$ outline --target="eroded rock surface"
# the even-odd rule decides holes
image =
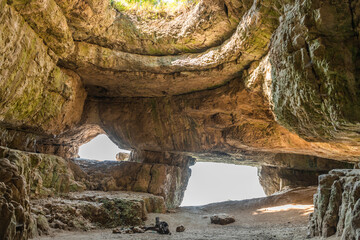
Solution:
[[[315,210],[310,220],[309,233],[310,236],[316,236],[329,237],[335,234],[343,240],[359,239],[359,230],[360,226],[359,217],[360,197],[359,193],[360,187],[360,169],[346,170],[337,169],[329,172],[329,174],[319,176],[319,186],[314,198]]]
[[[0,148],[1,162],[6,170],[0,183],[6,222],[0,234],[23,240],[29,235],[29,196],[36,197],[84,189],[84,184],[88,189],[141,191],[163,196],[167,207],[179,206],[190,174],[189,166],[194,158],[205,158],[263,165],[263,179],[277,179],[270,184],[265,184],[269,194],[286,186],[301,186],[311,184],[318,174],[334,167],[344,167],[348,162],[357,163],[360,155],[360,109],[359,46],[360,2],[356,0],[347,1],[317,0],[260,0],[203,0],[172,19],[144,20],[128,12],[115,10],[107,0],[52,0],[10,1],[0,0],[0,145],[34,153],[32,154]],[[339,226],[336,211],[343,198],[339,192],[357,187],[355,177],[346,172],[343,176],[335,171],[329,174],[337,179],[336,184],[320,179],[320,196],[331,195],[327,214],[320,198],[314,219],[326,219],[316,223],[314,232],[324,236],[343,231],[345,237],[356,237],[356,230]],[[81,168],[62,158],[35,153],[50,153],[67,159],[77,157],[78,147],[101,133],[106,133],[118,146],[132,151],[129,162],[83,162]],[[43,233],[49,230],[43,218],[39,216],[36,224]],[[75,180],[69,168],[75,172]],[[340,166],[333,161],[341,161]]]
[[[83,184],[76,182],[68,166],[67,161],[59,157],[43,154],[27,153],[6,148],[0,147],[0,190],[1,194],[0,199],[0,217],[1,221],[0,230],[0,239],[26,239],[31,236],[34,227],[30,211],[30,198],[35,198],[64,193],[71,191],[82,191],[85,187]]]
[[[236,0],[216,1],[203,0],[174,19],[141,20],[126,12],[118,12],[105,1],[33,1],[24,3],[20,1],[1,2],[3,38],[1,42],[3,51],[2,70],[4,96],[1,100],[1,125],[4,137],[0,144],[26,150],[52,153],[67,157],[75,157],[79,145],[86,142],[96,134],[106,132],[114,142],[126,149],[187,152],[198,154],[213,152],[223,152],[231,154],[255,152],[282,152],[313,155],[327,158],[356,161],[360,153],[358,141],[359,110],[358,50],[358,1],[345,2],[321,1],[240,1]],[[84,110],[83,103],[87,93],[88,99]]]
[[[69,165],[68,161],[60,157],[52,155],[31,153],[0,147],[0,157],[4,162],[8,162],[15,166],[16,166],[18,174],[22,177],[26,185],[26,194],[28,194],[35,198],[53,195],[61,193],[66,193],[72,191],[80,191],[85,190],[85,185],[75,180],[72,171],[69,171]]]
[[[28,193],[26,187],[26,183],[24,177],[20,174],[16,165],[11,163],[8,159],[0,159],[0,169],[1,174],[0,179],[0,191],[1,195],[0,200],[0,220],[1,218],[0,237],[2,239],[27,239],[29,236],[30,214],[30,210]]]
[[[86,97],[86,93],[83,87],[79,76],[73,72],[60,68],[56,65],[58,57],[43,43],[43,39],[38,35],[13,7],[8,6],[6,1],[0,1],[1,8],[0,13],[1,23],[0,27],[1,31],[1,39],[0,44],[1,52],[0,67],[1,71],[0,92],[1,97],[0,106],[0,115],[1,125],[6,125],[15,128],[35,128],[37,133],[47,133],[58,134],[80,120],[84,101]]]
[[[279,27],[275,32],[273,38],[273,47],[270,51],[270,61],[272,65],[272,75],[271,96],[272,108],[278,122],[287,128],[295,132],[304,138],[313,141],[322,141],[326,140],[342,142],[358,142],[358,133],[351,131],[358,128],[360,109],[358,65],[359,57],[359,27],[358,11],[359,1],[306,1],[301,4],[297,4],[284,15]]]
[[[287,188],[294,188],[299,187],[314,186],[318,185],[318,177],[322,174],[327,174],[330,170],[339,168],[348,169],[353,169],[354,164],[327,159],[308,156],[304,155],[286,154],[279,154],[271,161],[265,159],[265,164],[260,167],[258,171],[259,180],[266,194],[269,195]]]
[[[124,162],[112,161],[80,160],[75,160],[76,165],[72,166],[74,172],[77,180],[83,182],[89,190],[114,191],[126,191],[145,192],[164,197],[167,208],[177,207],[181,204],[187,184],[191,174],[189,166],[193,163],[189,157],[175,156],[171,154],[166,157],[171,156],[172,163],[166,158],[161,159],[167,163],[162,163],[160,158],[151,159],[150,157],[146,158],[141,162],[128,161]],[[160,156],[155,152],[151,153],[146,153],[146,156]],[[135,160],[134,155],[132,160]]]
[[[147,218],[147,213],[164,213],[166,208],[163,197],[143,193],[113,192],[108,193],[102,192],[91,192],[87,191],[82,193],[73,193],[62,197],[42,199],[36,200],[31,202],[31,209],[36,226],[33,230],[35,234],[46,235],[53,229],[74,230],[81,230],[85,231],[103,228],[112,228],[120,226],[135,226],[142,225]]]

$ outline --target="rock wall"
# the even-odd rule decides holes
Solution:
[[[309,231],[309,236],[321,236],[325,238],[335,235],[339,237],[343,240],[347,240],[358,239],[360,236],[359,228],[360,229],[359,215],[360,199],[360,169],[346,170],[339,169],[330,171],[329,174],[319,176],[319,184],[317,192],[314,197],[315,210],[310,220]]]
[[[112,191],[126,191],[145,192],[164,197],[166,206],[170,208],[178,207],[181,204],[191,173],[189,166],[194,163],[191,158],[173,154],[150,152],[138,152],[136,158],[139,161],[140,157],[142,162],[127,161],[126,162],[110,161],[82,160],[77,160],[71,165],[77,180],[83,182],[89,190]],[[134,153],[131,160],[135,160]],[[151,158],[151,156],[159,158]],[[166,158],[171,156],[171,159]],[[141,158],[145,156],[147,158]]]
[[[0,232],[0,239],[26,239],[29,237],[30,229],[30,209],[28,192],[26,188],[26,182],[24,178],[18,171],[16,165],[12,164],[6,159],[1,159],[0,162],[1,169],[0,186],[0,191],[1,195],[0,200],[0,217],[1,221]]]
[[[318,179],[319,175],[328,173],[330,170],[339,168],[346,169],[352,169],[355,164],[350,163],[321,158],[312,156],[295,154],[277,154],[272,158],[265,158],[260,162],[261,166],[258,169],[259,180],[266,194],[269,195],[287,188],[294,188],[299,187],[314,186],[318,185]]]
[[[65,193],[71,191],[80,191],[84,189],[84,185],[75,181],[73,176],[69,169],[67,161],[59,157],[50,155],[30,153],[23,152],[6,148],[0,147],[0,219],[1,219],[0,234],[0,239],[26,239],[30,236],[32,231],[30,207],[30,199],[47,196],[52,196],[61,193]]]
[[[301,3],[297,1],[293,8],[288,8],[273,36],[273,46],[270,51],[270,61],[272,65],[271,100],[272,108],[278,122],[290,130],[311,141],[319,141],[358,142],[358,134],[352,130],[359,128],[360,110],[359,86],[360,82],[359,75],[359,19],[358,15],[359,7],[359,1],[305,1]]]
[[[163,196],[169,208],[180,204],[190,173],[189,166],[193,160],[182,158],[182,154],[195,157],[225,158],[243,162],[248,157],[263,164],[263,179],[275,178],[274,186],[267,186],[269,193],[282,188],[280,181],[290,186],[310,184],[317,174],[313,170],[324,171],[313,164],[313,158],[323,158],[319,163],[333,167],[331,159],[346,162],[358,162],[360,154],[359,134],[360,124],[359,35],[359,1],[319,0],[215,0],[201,0],[197,5],[172,19],[143,20],[126,12],[120,12],[112,8],[109,1],[97,0],[80,0],[72,1],[48,0],[12,1],[0,0],[0,145],[33,152],[51,153],[68,158],[77,156],[78,147],[100,133],[106,133],[118,146],[134,150],[130,162],[83,164],[84,171],[69,163],[80,179],[91,189],[144,191]],[[7,227],[1,229],[1,234],[21,239],[28,236],[28,197],[83,189],[82,185],[75,181],[64,159],[46,155],[31,154],[1,149],[2,163],[10,171],[0,186],[4,195],[2,202],[6,208]],[[335,230],[330,216],[323,228],[323,220],[315,224],[316,234],[328,235]],[[340,203],[335,193],[344,180],[340,180],[334,187],[333,207]],[[346,236],[356,236],[355,230],[346,230]],[[23,232],[16,230],[16,222],[23,224]],[[308,180],[299,183],[299,178],[305,175]],[[279,171],[273,167],[287,168]]]
[[[166,209],[163,197],[140,193],[116,192],[91,192],[88,191],[80,193],[72,193],[62,198],[56,197],[31,201],[32,218],[34,222],[33,236],[50,234],[52,229],[87,231],[100,228],[112,228],[120,226],[135,226],[142,225],[147,218],[147,213],[164,213]]]
[[[125,166],[115,166],[104,162],[102,166],[95,166],[85,179],[86,173],[71,165],[75,164],[60,157],[51,155],[31,153],[0,147],[0,217],[1,221],[0,230],[0,239],[26,239],[40,235],[49,234],[52,228],[70,230],[87,230],[106,227],[115,227],[121,225],[140,225],[146,218],[148,212],[165,212],[166,207],[173,207],[180,204],[186,187],[190,172],[188,168],[183,170],[179,167],[162,164],[144,164],[133,162],[124,162]],[[88,192],[80,193],[87,188],[106,191],[127,190],[145,192],[151,192],[159,196],[147,194],[136,194],[101,192]],[[82,180],[86,185],[80,181],[76,181],[76,179]],[[135,186],[129,187],[132,183]]]
[[[43,42],[43,41],[15,9],[7,5],[6,1],[0,1],[1,8],[0,12],[1,24],[1,34],[0,48],[2,49],[0,63],[1,75],[0,96],[1,94],[0,109],[0,120],[2,124],[14,128],[35,128],[37,133],[45,133],[58,134],[80,120],[83,105],[86,95],[79,77],[74,73],[56,66],[57,57],[51,55],[51,51]]]
[[[56,65],[58,60],[57,51],[48,41],[44,44],[42,36],[38,31],[46,32],[45,22],[40,23],[38,20],[43,16],[48,16],[43,20],[48,22],[57,18],[49,9],[56,8],[56,4],[50,1],[41,3],[34,1],[24,8],[11,1],[14,6],[29,18],[34,17],[30,23],[23,18],[16,10],[5,1],[1,0],[0,5],[0,56],[0,111],[1,145],[36,152],[36,144],[43,138],[50,138],[72,127],[80,120],[86,93],[79,76],[70,70],[60,68]],[[37,8],[39,12],[31,12],[29,8]],[[59,51],[64,52],[68,45],[64,45]],[[53,22],[54,26],[61,27],[58,22]],[[57,32],[53,32],[54,36],[59,36]],[[64,41],[68,41],[68,35]]]
[[[265,194],[268,195],[290,188],[304,187],[311,186],[316,186],[318,183],[317,179],[319,175],[327,173],[327,171],[316,171],[315,169],[311,171],[307,170],[290,169],[273,167],[265,166],[261,166],[258,171],[259,181],[264,190]]]
[[[30,195],[33,198],[48,196],[52,196],[59,193],[64,193],[72,191],[81,191],[85,189],[85,186],[75,181],[73,173],[69,169],[69,162],[60,157],[54,156],[53,155],[29,153],[6,148],[0,147],[0,158],[10,162],[12,165],[16,166],[19,175],[23,176]]]
[[[360,153],[360,147],[357,141],[359,124],[359,81],[357,76],[358,40],[358,1],[273,1],[205,0],[173,19],[143,21],[126,12],[118,12],[107,2],[98,0],[69,2],[52,0],[42,1],[34,0],[27,2],[1,0],[2,57],[0,63],[1,74],[0,125],[2,132],[1,145],[31,151],[57,154],[66,157],[75,157],[79,145],[100,132],[106,132],[115,143],[126,148],[154,151],[205,153],[210,152],[223,152],[231,154],[251,152],[293,153],[312,155],[334,159],[355,161]],[[86,95],[90,96],[83,112],[83,106]]]

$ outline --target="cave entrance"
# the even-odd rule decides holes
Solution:
[[[203,162],[198,162],[193,166],[191,167],[192,172],[181,206],[197,206],[217,202],[232,200],[239,200],[257,198],[266,196],[262,187],[259,181],[257,168],[248,166],[221,163]]]
[[[103,134],[100,134],[87,143],[79,147],[79,152],[78,154],[81,159],[98,160],[103,161],[108,160],[112,161],[119,160],[125,160],[123,159],[117,159],[117,154],[120,153],[125,153],[125,155],[129,155],[130,151],[122,149],[121,149],[109,139],[107,135]],[[124,158],[123,156],[120,157]]]

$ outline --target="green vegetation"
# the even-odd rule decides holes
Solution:
[[[121,12],[125,11],[138,16],[144,19],[172,18],[178,15],[184,11],[198,3],[199,0],[110,0],[111,5],[117,10]]]
[[[111,228],[121,226],[137,226],[143,224],[143,212],[142,205],[140,201],[133,200],[115,199],[100,199],[100,201],[103,205],[102,206],[105,212],[107,217],[106,222],[107,220],[106,226]]]

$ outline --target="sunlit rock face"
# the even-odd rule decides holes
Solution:
[[[151,192],[165,197],[168,206],[179,206],[189,176],[188,165],[178,159],[188,158],[209,159],[265,165],[263,178],[275,178],[274,184],[269,186],[269,193],[279,190],[279,181],[287,182],[287,186],[310,184],[317,175],[334,167],[344,168],[359,160],[360,148],[359,11],[360,1],[280,0],[203,0],[174,18],[149,20],[145,21],[128,13],[115,10],[108,1],[96,0],[62,1],[58,0],[0,1],[0,145],[24,151],[53,154],[68,159],[77,156],[78,146],[105,132],[113,142],[125,149],[133,150],[131,163],[115,163],[119,165],[138,166],[136,173],[141,169],[148,169],[137,175],[143,192],[152,189],[151,168],[162,166],[161,180]],[[28,166],[19,173],[10,161],[6,166],[14,173],[2,183],[3,192],[10,188],[7,182],[22,179],[13,184],[20,194],[6,195],[7,204],[12,198],[23,210],[13,216],[13,211],[4,217],[9,223],[20,216],[25,228],[29,221],[26,200],[30,194],[21,190],[32,168]],[[325,168],[306,164],[315,158],[330,164]],[[13,226],[8,224],[6,229],[1,227],[0,234],[17,234]],[[100,183],[96,184],[121,188],[121,184]],[[110,176],[117,173],[110,166],[107,171]],[[287,178],[296,171],[296,179]],[[132,191],[136,181],[130,180]],[[165,178],[170,171],[172,178]],[[333,165],[333,161],[342,161]]]

